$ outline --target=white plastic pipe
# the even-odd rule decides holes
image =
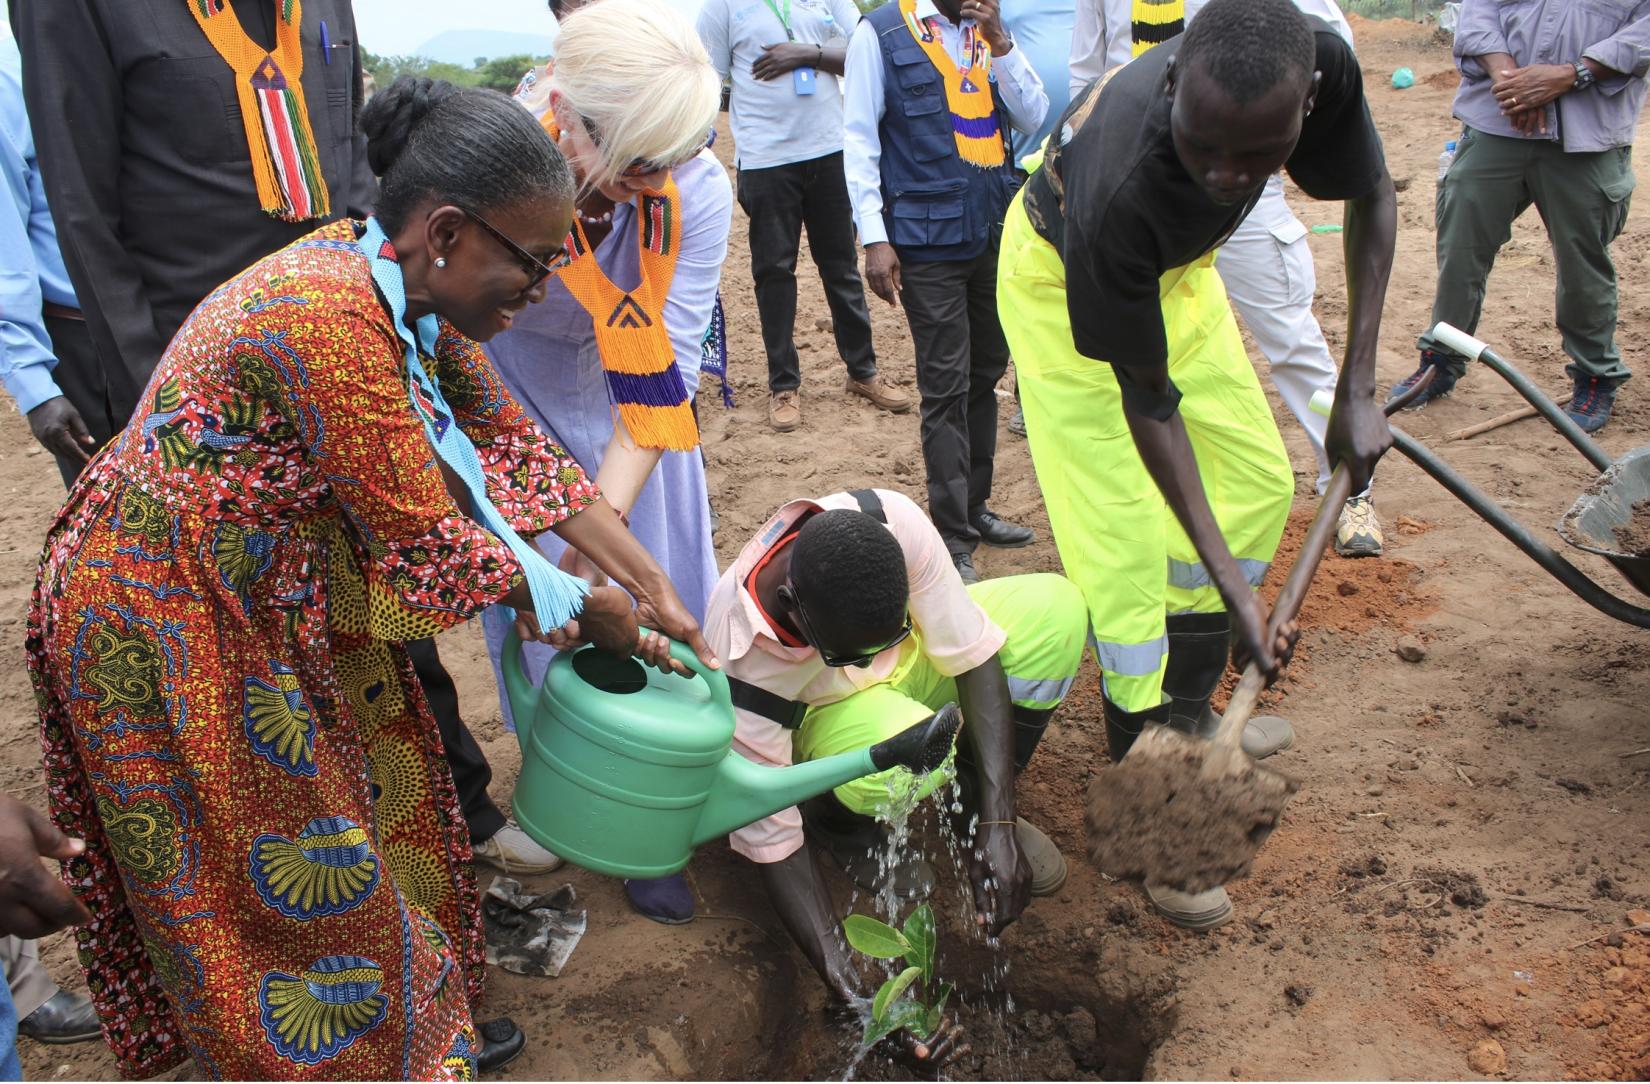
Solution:
[[[1465,356],[1468,361],[1477,361],[1488,347],[1486,343],[1466,333],[1446,322],[1439,322],[1431,331],[1431,337],[1454,352]]]

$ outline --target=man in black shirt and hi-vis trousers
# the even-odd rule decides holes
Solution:
[[[1226,666],[1228,640],[1235,627],[1240,663],[1252,658],[1271,679],[1289,659],[1297,629],[1268,629],[1268,613],[1254,592],[1269,567],[1293,499],[1293,475],[1276,424],[1241,341],[1213,256],[1259,198],[1268,178],[1281,167],[1313,198],[1345,200],[1350,330],[1327,443],[1330,459],[1348,464],[1355,493],[1363,488],[1391,436],[1374,396],[1374,355],[1396,229],[1396,198],[1351,49],[1327,23],[1304,16],[1289,0],[1211,0],[1188,29],[1080,93],[1054,130],[1062,135],[1008,212],[999,269],[999,306],[1017,317],[1004,326],[1015,356],[1033,458],[1066,574],[1085,592],[1102,679],[1109,750],[1119,759],[1148,722],[1211,735],[1210,698]],[[1186,928],[1209,929],[1231,919],[1232,906],[1223,888],[1193,895],[1149,884],[1146,891],[1161,914]],[[1252,754],[1275,751],[1279,743],[1248,741]]]

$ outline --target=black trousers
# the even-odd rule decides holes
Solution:
[[[751,264],[772,392],[797,390],[801,380],[799,359],[793,339],[797,307],[796,266],[802,227],[806,226],[810,249],[825,290],[838,350],[852,379],[868,380],[877,373],[869,314],[858,266],[858,253],[841,151],[818,158],[769,168],[738,170],[737,199],[748,215]]]
[[[902,301],[915,345],[917,377],[921,398],[921,440],[926,467],[929,514],[952,555],[971,554],[980,540],[971,520],[985,508],[992,486],[998,415],[995,386],[1008,367],[1009,351],[999,320],[996,303],[997,238],[995,232],[986,250],[973,260],[942,262],[901,261]]]
[[[94,450],[106,444],[126,426],[131,410],[112,402],[110,383],[87,325],[83,320],[48,315],[43,320],[58,362],[52,373],[53,380],[84,421],[88,432],[95,441]],[[70,487],[84,465],[77,459],[53,454],[66,487]]]
[[[487,794],[492,772],[484,754],[460,717],[456,687],[441,662],[434,639],[407,641],[405,645],[436,719],[462,810],[468,824],[472,843],[479,843],[491,838],[504,826],[506,818]]]

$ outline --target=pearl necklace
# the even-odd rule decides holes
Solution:
[[[582,209],[577,212],[581,222],[588,226],[598,226],[609,225],[613,222],[614,208],[611,204],[607,211],[598,215],[586,214]]]

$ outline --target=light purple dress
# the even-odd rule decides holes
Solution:
[[[598,355],[591,317],[556,278],[550,280],[546,299],[519,314],[510,330],[494,338],[485,348],[516,400],[594,477],[614,431],[614,413]],[[710,324],[727,247],[733,194],[726,171],[708,150],[675,171],[683,220],[681,250],[665,305],[665,321],[683,380],[691,397],[700,380],[701,343]],[[700,450],[664,453],[628,514],[632,532],[664,569],[685,605],[700,621],[717,574],[710,524],[706,481]],[[632,288],[639,282],[636,209],[633,202],[616,206],[612,230],[595,251],[600,266],[617,287]],[[493,606],[482,618],[506,727],[514,726],[500,671],[500,654],[509,623],[502,608]],[[527,674],[536,684],[555,652],[546,645],[527,644],[523,655]],[[566,545],[548,532],[538,539],[539,548],[553,561],[560,558]]]

